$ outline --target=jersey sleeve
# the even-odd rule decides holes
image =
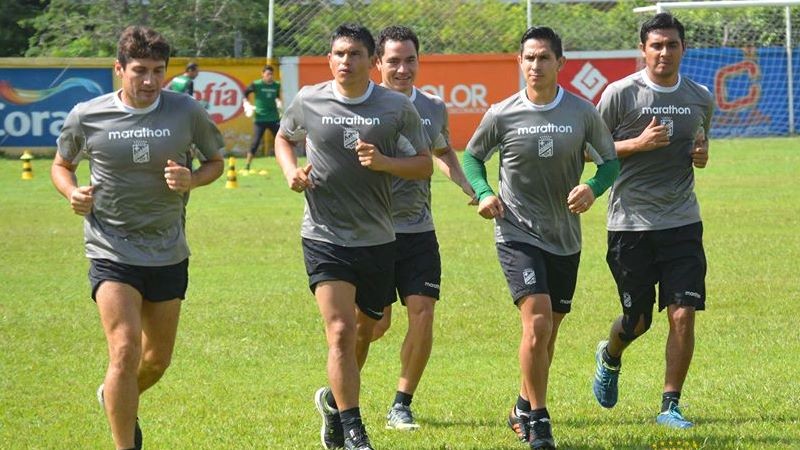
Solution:
[[[443,123],[441,131],[432,146],[433,149],[448,148],[451,146],[450,140],[449,121],[449,117],[447,109],[443,103],[442,107]]]
[[[620,113],[621,115],[621,96],[617,89],[611,84],[603,93],[597,105],[597,109],[601,116],[607,127],[613,134],[621,122]]]
[[[307,134],[307,130],[304,121],[304,98],[306,91],[306,87],[300,90],[284,113],[280,123],[280,133],[290,141],[297,142],[304,140]]]
[[[484,115],[478,127],[468,143],[466,150],[474,157],[483,161],[487,161],[500,143],[499,140],[500,139],[496,121],[496,117],[493,106]]]
[[[617,159],[614,141],[605,122],[599,112],[589,108],[589,113],[587,117],[586,135],[585,140],[602,160],[599,162],[595,159],[596,164],[602,164],[603,162]]]
[[[77,104],[71,111],[63,123],[61,131],[57,140],[57,150],[60,156],[66,161],[73,162],[85,148],[86,144],[86,138],[80,122],[80,111],[81,104]]]
[[[247,96],[255,91],[254,83],[251,82],[247,87],[244,92],[244,97],[247,98]]]
[[[192,99],[189,103],[193,107],[192,112],[194,121],[192,141],[199,151],[207,160],[222,154],[225,147],[225,143],[221,133],[205,109],[197,102]]]
[[[431,150],[430,141],[422,125],[421,119],[416,109],[406,97],[403,105],[401,121],[402,125],[400,131],[401,136],[408,141],[415,152],[414,154],[419,154]],[[401,148],[401,154],[405,153]]]

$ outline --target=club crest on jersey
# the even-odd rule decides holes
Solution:
[[[540,157],[547,158],[553,156],[553,138],[550,136],[540,136],[538,139],[538,153]]]
[[[668,136],[671,137],[673,136],[674,128],[674,122],[672,118],[670,117],[666,117],[666,116],[661,118],[661,125],[665,126],[666,127]]]
[[[139,141],[135,140],[132,144],[132,154],[134,163],[148,163],[150,160],[149,144],[148,141]]]
[[[344,148],[353,150],[356,148],[357,142],[359,138],[359,131],[356,129],[348,128],[344,128],[343,132],[344,140]]]
[[[531,268],[526,268],[523,272],[523,280],[526,285],[532,285],[536,283],[536,276],[534,270]]]

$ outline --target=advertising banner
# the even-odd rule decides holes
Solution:
[[[53,148],[64,120],[75,104],[112,91],[112,71],[108,68],[32,68],[0,68],[0,147]]]

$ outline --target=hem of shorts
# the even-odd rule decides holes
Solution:
[[[634,225],[630,226],[607,226],[607,231],[612,232],[620,232],[627,231],[631,232],[654,231],[660,231],[678,228],[702,222],[702,219],[690,219],[692,220],[678,222],[675,224]]]
[[[526,241],[518,239],[504,239],[500,236],[497,236],[494,244],[504,244],[519,243],[533,246],[540,250],[556,256],[570,256],[578,254],[582,251],[580,246],[576,251],[569,252],[564,252],[561,250],[556,251],[551,247],[543,245],[542,241],[534,240]]]
[[[162,262],[154,263],[146,261],[131,260],[119,258],[118,255],[91,255],[87,251],[85,255],[88,260],[108,260],[116,263],[127,264],[125,265],[144,267],[163,267],[177,265],[188,259],[190,255],[174,260],[169,260],[172,262]]]
[[[396,240],[394,235],[388,240],[383,240],[372,242],[363,243],[359,243],[354,246],[352,242],[338,241],[326,238],[318,237],[313,237],[301,234],[301,238],[313,241],[322,242],[348,248],[371,247],[388,244],[393,242]]]

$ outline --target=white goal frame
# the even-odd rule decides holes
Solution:
[[[795,135],[794,96],[792,57],[792,37],[791,6],[800,6],[800,0],[785,0],[781,1],[765,0],[721,0],[717,1],[675,2],[658,2],[654,5],[634,8],[634,13],[653,12],[660,13],[668,10],[689,9],[708,9],[742,7],[785,7],[785,44],[787,63],[788,113],[789,127],[789,135]]]

